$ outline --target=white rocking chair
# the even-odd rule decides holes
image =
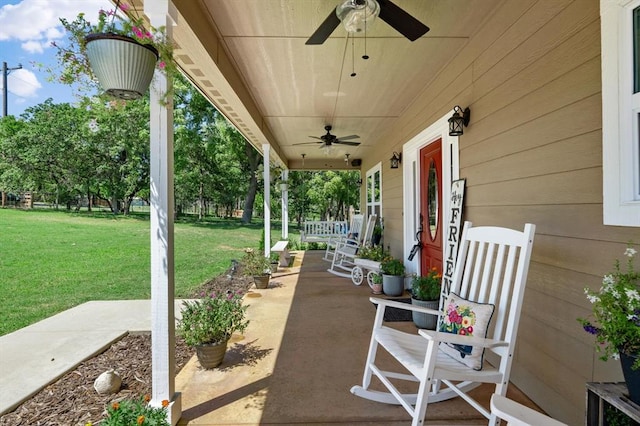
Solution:
[[[567,426],[566,424],[558,421],[539,412],[499,395],[493,394],[491,400],[491,412],[499,418],[507,421],[507,426]]]
[[[495,305],[485,338],[482,331],[474,330],[473,336],[454,334],[442,331],[419,330],[418,334],[408,333],[383,325],[384,310],[388,307],[416,311],[440,316],[439,323],[447,325],[446,318],[451,318],[443,307],[438,311],[384,299],[370,298],[377,308],[362,385],[352,387],[351,392],[358,396],[379,402],[402,405],[413,419],[412,426],[422,425],[426,414],[428,404],[460,396],[489,420],[489,425],[497,425],[498,418],[466,393],[483,383],[495,383],[495,393],[504,397],[507,390],[535,230],[535,225],[526,224],[523,232],[499,227],[473,227],[466,221],[461,239],[459,253],[450,288],[451,297],[458,297],[457,306],[467,307],[475,305],[460,299]],[[402,372],[383,371],[376,364],[377,348],[383,348],[405,368]],[[417,393],[403,394],[390,379],[419,382]],[[465,362],[463,354],[458,360],[444,352],[451,353],[451,349],[474,349]],[[389,392],[382,392],[370,389],[373,374],[379,379]],[[476,350],[480,351],[479,365],[472,368],[462,363],[469,362]],[[487,311],[491,307],[476,305],[474,312]],[[451,311],[452,304],[446,303],[451,314],[455,315],[458,311]],[[480,366],[482,370],[473,369]]]
[[[335,275],[347,278],[351,278],[351,271],[355,265],[354,260],[360,247],[370,244],[370,242],[378,215],[372,214],[368,218],[365,230],[357,240],[346,240],[344,241],[336,247],[332,260],[331,266],[327,271]]]
[[[364,223],[364,215],[360,214],[354,214],[351,219],[348,229],[344,236],[329,239],[323,259],[330,262],[333,260],[336,248],[347,243],[348,240],[358,241],[356,239],[360,236]]]

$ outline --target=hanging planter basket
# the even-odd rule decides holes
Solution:
[[[143,45],[131,38],[115,34],[90,34],[85,38],[86,42],[87,56],[93,72],[103,89],[110,95],[123,100],[137,99],[143,96],[147,91],[153,76],[158,56],[157,50],[152,45]]]

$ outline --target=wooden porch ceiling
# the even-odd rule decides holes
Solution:
[[[347,39],[345,29],[340,25],[323,45],[304,45],[308,38],[339,2],[335,0],[173,0],[177,13],[173,32],[177,45],[176,60],[188,76],[230,121],[261,151],[262,144],[271,144],[275,161],[295,170],[302,167],[302,154],[306,154],[305,167],[322,169],[345,168],[344,156],[348,153],[351,159],[365,158],[373,153],[376,146],[386,143],[380,136],[412,103],[465,44],[500,0],[393,0],[397,5],[431,28],[427,34],[413,43],[378,18],[367,34],[366,45],[367,61],[361,58],[365,51],[364,38]],[[309,136],[323,136],[326,123],[333,126],[331,133],[338,136],[359,135],[360,146],[334,145],[329,154],[317,144],[295,145],[316,140]],[[142,8],[142,0],[136,0],[136,6]]]

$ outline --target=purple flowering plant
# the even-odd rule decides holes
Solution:
[[[57,70],[48,69],[50,75],[61,83],[68,84],[80,83],[84,86],[92,88],[96,86],[96,80],[91,68],[86,54],[87,36],[95,34],[112,34],[127,37],[143,45],[152,45],[158,53],[159,58],[156,66],[168,76],[174,76],[179,72],[173,60],[173,43],[167,36],[165,27],[156,28],[147,24],[144,20],[135,13],[127,3],[118,4],[114,10],[99,10],[97,22],[88,21],[85,14],[81,13],[72,21],[60,17],[60,21],[66,32],[68,39],[64,42],[52,42],[52,46],[57,49],[56,55],[61,69]]]
[[[634,259],[638,251],[630,245],[623,254],[627,257],[626,270],[622,270],[619,259],[615,261],[614,271],[604,276],[601,287],[597,292],[585,287],[585,293],[593,308],[593,320],[578,318],[585,331],[595,336],[597,352],[602,352],[601,359],[606,360],[610,358],[619,359],[619,352],[631,355],[640,355],[640,273],[634,269]],[[633,369],[640,368],[640,356],[635,361]]]
[[[193,346],[205,344],[218,343],[229,339],[234,332],[244,332],[249,322],[246,318],[247,305],[243,305],[243,292],[230,292],[224,293],[202,294],[200,299],[183,302],[180,318],[177,325],[178,333],[184,338],[186,345]]]

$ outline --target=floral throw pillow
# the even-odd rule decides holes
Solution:
[[[482,304],[469,301],[451,292],[444,306],[444,314],[441,318],[438,330],[442,332],[468,336],[482,337],[486,337],[488,328],[494,309],[494,305],[490,304]],[[467,345],[451,344],[442,342],[439,349],[454,359],[476,370],[481,370],[483,363],[484,348]]]

